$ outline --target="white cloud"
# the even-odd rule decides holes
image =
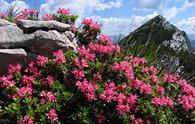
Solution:
[[[153,10],[151,11],[161,9],[165,7],[170,0],[137,0],[137,4],[136,8],[133,9],[135,10],[139,10],[150,11]]]
[[[9,5],[9,3],[4,0],[0,0],[0,12],[5,12],[7,9]]]
[[[146,15],[147,16],[138,16],[134,15],[129,18],[115,18],[113,17],[105,18],[98,16],[92,16],[93,19],[99,23],[101,23],[103,25],[102,30],[104,34],[110,35],[127,34],[134,30],[140,26],[145,22],[154,17],[158,15],[157,11],[156,13],[155,11],[154,13]]]
[[[122,6],[123,2],[123,0],[116,0],[113,2],[103,2],[106,0],[46,0],[46,2],[45,3],[41,5],[40,10],[45,13],[50,12],[52,12],[56,10],[60,7],[69,8],[73,13],[83,17],[91,14],[94,10],[96,11],[100,11],[113,8],[118,8]]]
[[[170,7],[167,11],[166,8],[164,11],[163,9],[163,14],[167,19],[171,19],[175,17],[178,13],[182,12],[191,7],[195,5],[194,4],[186,0],[185,2],[184,0],[184,2],[180,8],[176,8],[175,6],[171,8]]]
[[[186,19],[184,19],[178,22],[177,23],[176,25],[181,29],[186,31],[187,32],[191,34],[195,34],[195,15],[194,17],[190,17]]]
[[[24,1],[16,0],[14,1],[10,4],[10,5],[14,7],[15,10],[21,11],[26,8],[30,8],[29,7]]]
[[[0,12],[6,12],[9,7],[11,6],[15,7],[15,10],[19,10],[19,11],[25,8],[28,8],[29,7],[25,2],[20,0],[16,0],[10,3],[8,3],[8,2],[4,0],[0,0]]]
[[[195,1],[195,0],[177,0],[179,2],[183,2],[183,4],[178,8],[174,6],[170,8],[167,7],[169,2],[172,0],[138,0],[137,2],[137,6],[134,8],[132,9],[135,11],[140,11],[149,12],[156,11],[164,16],[168,19],[172,19],[172,18],[176,17],[177,14],[184,11],[189,8],[195,5],[194,1]]]

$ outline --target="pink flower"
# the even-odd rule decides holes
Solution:
[[[139,90],[140,90],[140,92],[150,95],[152,92],[152,86],[149,84],[147,84],[140,80],[137,79],[133,80],[130,84],[130,86]]]
[[[38,66],[44,66],[46,63],[47,65],[48,59],[49,58],[39,55],[37,57],[37,61],[36,62]]]
[[[166,92],[165,91],[164,87],[158,86],[157,87],[157,93],[158,95],[162,95]]]
[[[191,96],[195,97],[195,89],[192,85],[188,84],[186,80],[180,80],[179,83],[180,86],[182,91],[186,93],[187,95],[191,95]]]
[[[49,76],[46,78],[47,84],[52,85],[54,80],[55,79],[51,76]]]
[[[82,21],[82,25],[83,23],[86,27],[96,29],[94,30],[99,30],[101,27],[101,25],[96,23],[94,23],[93,19],[85,19]]]
[[[104,91],[100,94],[100,99],[105,100],[107,102],[111,102],[116,100],[118,94],[115,90],[116,88],[115,83],[111,82],[112,83],[105,84],[104,89],[105,87]]]
[[[82,25],[83,24],[88,27],[92,27],[90,26],[94,24],[94,23],[93,19],[85,19],[82,21]]]
[[[30,19],[32,18],[37,19],[39,14],[39,11],[35,9],[32,10],[28,9],[24,9],[16,18],[17,20],[21,20],[21,19],[25,20]]]
[[[163,77],[163,81],[166,82],[173,83],[177,83],[179,79],[179,76],[177,75],[166,75]]]
[[[57,50],[59,51],[53,52],[54,58],[55,56],[54,62],[55,64],[59,64],[58,65],[66,62],[66,59],[62,50]]]
[[[156,97],[152,98],[152,99],[151,103],[157,106],[167,106],[172,107],[173,105],[173,101],[168,97],[163,97],[161,98]]]
[[[46,100],[42,98],[42,100],[41,98],[39,103],[41,104],[45,104],[46,102]]]
[[[35,82],[35,78],[33,76],[29,76],[25,75],[22,77],[22,83],[28,85],[26,86],[30,86]]]
[[[133,66],[137,66],[145,64],[146,62],[145,58],[133,57],[132,55],[130,58],[130,62]]]
[[[7,75],[9,76],[4,76],[0,77],[0,87],[5,87],[9,89],[9,88],[13,87],[16,83],[16,82],[12,80],[12,75]]]
[[[53,120],[54,120],[54,121],[58,119],[58,116],[55,109],[51,109],[47,114],[48,119]]]
[[[42,96],[49,102],[55,102],[56,100],[56,96],[53,94],[55,93],[42,91],[41,93],[41,97]]]
[[[6,13],[0,13],[0,19],[4,19],[8,16],[7,15]]]
[[[84,71],[79,69],[77,69],[71,72],[73,73],[75,78],[78,79],[83,79],[85,76]]]
[[[102,75],[98,72],[94,74],[93,75],[93,80],[97,81],[97,80],[101,79]]]
[[[78,69],[82,69],[89,66],[88,65],[88,64],[86,60],[82,58],[81,60],[78,60],[78,58],[75,59],[75,64],[80,68]]]
[[[131,108],[133,108],[134,107],[137,100],[137,96],[135,95],[130,94],[127,96],[126,96],[122,93],[120,93],[117,98],[118,106],[117,104],[117,108],[116,106],[119,115],[122,115],[129,112]]]
[[[63,8],[59,8],[57,11],[57,14],[69,15],[70,14],[70,10],[68,9]]]
[[[71,25],[71,31],[74,33],[78,32],[77,31],[77,27],[73,25],[72,27]]]
[[[28,115],[25,115],[24,118],[22,118],[19,122],[19,124],[33,124],[34,123],[32,118]]]
[[[85,57],[87,60],[94,61],[95,55],[95,54],[90,53],[90,50],[85,48],[84,44],[83,46],[81,46],[78,50],[78,54]]]
[[[21,69],[21,64],[18,64],[14,65],[9,65],[8,70],[9,75],[10,74],[19,73]]]
[[[90,50],[97,53],[106,54],[111,54],[115,53],[120,52],[120,47],[117,45],[111,45],[113,44],[109,45],[104,45],[96,43],[90,42],[89,45]]]
[[[100,43],[105,44],[111,44],[112,40],[113,39],[109,36],[103,35],[105,34],[101,34],[99,38]]]
[[[149,77],[152,82],[157,83],[158,81],[158,77],[157,76],[153,74],[154,75],[150,75]]]
[[[92,100],[96,100],[96,96],[95,93],[98,89],[98,86],[95,84],[91,82],[88,82],[85,78],[83,82],[78,81],[77,80],[76,85],[78,88],[79,89],[84,93],[88,100],[89,101],[91,102]]]
[[[19,96],[19,97],[23,98],[26,94],[31,95],[32,95],[33,90],[32,87],[21,87],[23,88],[18,89],[20,88],[17,88],[17,92]]]
[[[178,100],[180,104],[182,104],[183,107],[186,111],[195,109],[195,97],[191,96],[192,95],[186,96],[188,95],[182,95],[184,96],[179,96],[179,99]]]
[[[151,74],[156,74],[157,70],[154,66],[150,66],[149,70]]]
[[[144,83],[139,86],[139,90],[144,93],[150,95],[152,92],[152,86],[149,84]]]
[[[43,15],[42,19],[45,21],[47,21],[54,20],[52,15],[50,13],[46,13],[48,14]]]

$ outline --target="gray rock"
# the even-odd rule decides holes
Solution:
[[[21,44],[29,40],[29,39],[33,39],[34,38],[28,35],[22,33],[24,32],[19,28],[16,26],[6,26],[4,27],[0,27],[0,48],[11,48],[9,47],[19,48]]]
[[[27,53],[26,54],[25,50],[21,49],[0,49],[0,68],[1,72],[0,70],[0,75],[2,75],[6,73],[7,71],[7,69],[10,63],[11,64],[21,63],[21,64],[25,62],[26,61]]]
[[[77,46],[77,40],[73,37],[71,38],[67,37],[66,33],[71,33],[69,32],[60,33],[54,30],[49,31],[45,31],[39,30],[27,36],[28,41],[22,42],[20,46],[21,46],[28,49],[29,51],[33,53],[45,55],[49,54],[54,51],[59,49],[63,49],[65,50],[69,49],[76,50]]]
[[[3,26],[16,26],[16,24],[15,24],[3,19],[0,19],[0,27]]]
[[[44,30],[46,31],[51,30],[55,30],[61,32],[67,31],[71,29],[70,28],[71,26],[67,24],[61,23],[57,21],[51,20],[53,21],[40,21],[24,20],[19,20],[21,21],[17,21],[16,23],[18,26],[19,27],[25,32],[30,33],[34,32],[38,30]]]
[[[35,60],[38,54],[39,55],[50,56],[52,52],[61,49],[65,50],[70,49],[76,51],[77,47],[78,47],[77,43],[77,39],[75,38],[75,34],[70,31],[71,26],[66,24],[54,21],[34,21],[26,20],[18,21],[16,25],[4,20],[0,20],[0,24],[2,24],[2,26],[0,26],[0,75],[5,74],[6,71],[9,64],[22,63],[26,63],[24,62]]]
[[[74,34],[69,31],[62,33],[59,32],[55,30],[47,31],[38,30],[33,33],[29,34],[24,34],[22,30],[20,28],[16,27],[0,27],[0,48],[26,48],[28,51],[39,54],[45,53],[46,54],[47,52],[59,49],[71,49],[76,50],[77,45],[77,41],[74,36]]]

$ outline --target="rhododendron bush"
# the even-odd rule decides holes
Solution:
[[[44,14],[40,19],[39,16],[40,18],[39,14],[39,10],[33,9],[32,10],[27,8],[18,13],[17,11],[15,12],[13,11],[12,13],[12,10],[8,10],[8,12],[6,13],[1,13],[0,11],[0,19],[5,19],[9,21],[14,22],[18,20],[33,20],[35,21],[42,20],[46,21],[55,20],[60,22],[69,24],[73,25],[78,17],[79,16],[71,14],[70,10],[68,9],[63,8],[59,8],[56,12],[57,13],[52,14],[48,13]],[[12,14],[9,14],[10,13]]]
[[[193,123],[195,112],[195,88],[189,84],[185,79],[181,79],[178,75],[164,73],[160,73],[160,68],[149,64],[145,58],[143,58],[132,56],[125,56],[120,52],[121,48],[117,45],[113,45],[111,42],[111,37],[101,34],[101,25],[97,24],[91,19],[83,19],[81,28],[73,30],[77,36],[80,42],[80,46],[76,52],[71,50],[67,51],[58,50],[53,52],[53,58],[49,58],[39,55],[35,61],[23,66],[19,64],[10,65],[8,69],[8,74],[0,77],[1,97],[5,99],[2,105],[3,114],[1,118],[9,119],[9,123],[17,122],[20,124],[47,123],[114,123],[147,124],[158,123],[162,124],[175,123]],[[69,10],[59,9],[58,13],[69,14]]]

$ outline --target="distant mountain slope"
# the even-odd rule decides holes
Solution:
[[[163,16],[159,15],[158,15],[147,22],[138,28],[134,31],[129,34],[129,35],[119,42],[119,44],[123,44],[125,42],[132,42],[127,40],[130,38],[130,37],[139,42],[146,43],[147,41],[154,42],[158,44],[161,44],[168,45],[175,49],[181,48],[185,50],[191,50],[192,48],[192,46],[189,38],[185,32],[180,30],[175,26],[169,23]],[[183,47],[180,47],[181,46]]]
[[[123,34],[119,34],[121,35],[111,35],[112,39],[113,44],[114,43],[119,41],[123,39],[124,37],[125,39],[125,35]]]

